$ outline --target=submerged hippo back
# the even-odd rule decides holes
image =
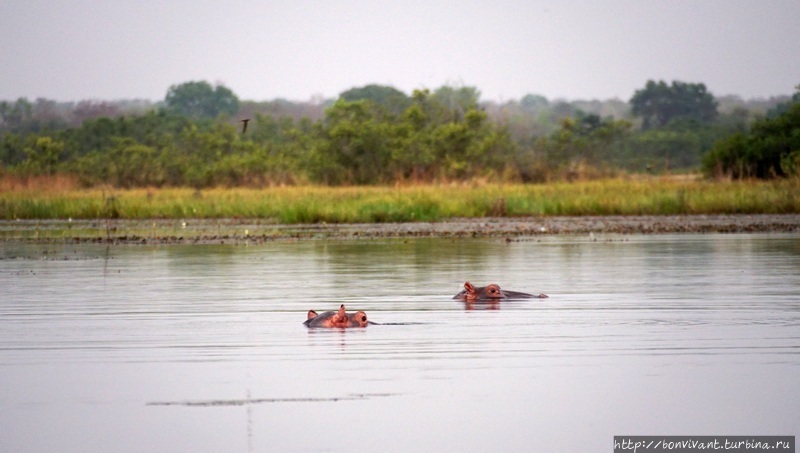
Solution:
[[[543,295],[535,295],[527,293],[514,291],[502,290],[506,297],[507,298],[515,299],[516,298],[537,298],[542,296],[547,297]]]

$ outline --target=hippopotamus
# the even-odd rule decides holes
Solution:
[[[455,295],[452,299],[459,299],[467,301],[495,301],[503,299],[528,298],[548,298],[547,294],[541,294],[535,295],[527,293],[506,290],[502,290],[497,284],[493,284],[483,287],[476,287],[469,282],[464,282],[464,289]]]
[[[344,304],[342,304],[338,311],[329,311],[318,314],[313,310],[309,310],[308,315],[308,319],[303,323],[308,327],[321,327],[336,328],[359,327],[365,327],[372,322],[367,320],[367,316],[362,310],[355,313],[346,313]]]

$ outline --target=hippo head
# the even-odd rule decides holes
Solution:
[[[497,284],[491,284],[484,287],[476,287],[469,282],[465,282],[464,286],[465,290],[464,297],[468,300],[494,300],[507,298],[506,296]]]
[[[319,314],[313,310],[309,310],[305,324],[310,327],[331,327],[335,328],[358,327],[364,327],[368,325],[367,315],[362,310],[355,313],[346,313],[344,304],[342,304],[337,312],[330,311]]]
[[[468,301],[496,301],[509,298],[547,298],[548,296],[544,294],[534,295],[522,292],[501,290],[498,284],[491,284],[484,287],[476,287],[469,282],[464,282],[464,289],[453,297],[455,299],[460,299]]]

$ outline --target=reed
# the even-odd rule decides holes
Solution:
[[[87,189],[35,186],[4,187],[0,195],[0,219],[104,219],[259,218],[281,223],[331,223],[425,221],[437,221],[457,217],[525,216],[653,215],[744,213],[800,213],[800,178],[769,181],[713,181],[671,178],[618,178],[606,180],[533,185],[474,183],[430,185],[345,187],[295,186],[258,189],[240,188],[219,188],[200,191],[186,188],[142,189]]]

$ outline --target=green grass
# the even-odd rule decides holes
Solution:
[[[118,218],[122,219],[257,218],[283,223],[326,223],[436,221],[457,217],[522,216],[654,215],[742,213],[800,213],[800,179],[790,179],[771,181],[708,181],[671,178],[620,178],[596,181],[534,185],[510,184],[476,184],[417,185],[397,187],[339,187],[299,186],[258,189],[236,188],[197,191],[183,188],[118,190],[80,189],[5,188],[0,195],[0,219],[87,219]]]

